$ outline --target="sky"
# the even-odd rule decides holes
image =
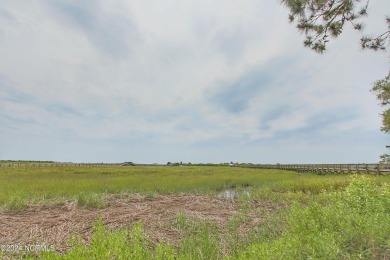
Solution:
[[[303,47],[304,36],[288,20],[288,10],[277,0],[208,1],[180,0],[153,1],[113,0],[109,1],[95,0],[2,0],[0,7],[0,160],[47,160],[71,162],[117,162],[130,161],[140,163],[193,162],[213,163],[230,162],[275,163],[375,163],[390,144],[390,137],[380,131],[382,110],[370,89],[374,81],[385,77],[390,68],[389,52],[362,51],[359,44],[361,35],[347,27],[341,36],[329,44],[327,52],[321,55]],[[369,14],[365,22],[365,32],[370,35],[378,35],[386,29],[384,19],[390,7],[390,0],[370,1]]]

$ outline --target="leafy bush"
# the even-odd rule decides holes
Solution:
[[[282,235],[274,240],[260,243],[249,246],[239,258],[244,259],[384,259],[389,256],[390,244],[390,187],[387,183],[379,186],[364,176],[354,179],[345,190],[322,194],[328,201],[327,205],[322,205],[317,202],[311,202],[305,209],[295,202],[286,216],[286,229]]]

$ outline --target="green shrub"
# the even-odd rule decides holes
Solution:
[[[342,191],[321,194],[328,199],[327,205],[322,205],[317,202],[312,202],[305,208],[295,202],[286,216],[286,228],[281,236],[271,241],[265,241],[249,246],[239,258],[244,259],[384,259],[389,256],[390,226],[390,187],[387,183],[380,186],[365,177],[354,178],[354,180]]]

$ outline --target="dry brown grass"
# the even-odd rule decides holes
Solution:
[[[136,222],[143,221],[145,230],[149,234],[151,241],[156,242],[164,241],[174,244],[180,239],[181,231],[172,224],[180,213],[189,218],[198,221],[211,223],[223,228],[232,217],[243,214],[238,203],[232,200],[217,197],[181,194],[170,195],[146,196],[138,194],[126,194],[119,196],[113,196],[106,198],[109,206],[103,209],[95,209],[77,206],[75,201],[68,201],[62,206],[45,206],[33,205],[21,211],[7,211],[0,213],[0,244],[6,245],[11,244],[25,245],[38,244],[55,245],[56,251],[63,252],[70,248],[68,241],[72,234],[80,235],[87,243],[90,239],[94,222],[100,217],[107,228],[113,229],[132,226]],[[270,203],[262,201],[252,202],[253,209],[244,215],[250,220],[240,224],[243,233],[250,230],[261,222],[262,217],[254,213],[256,209],[260,209],[264,212],[273,210],[274,206]]]

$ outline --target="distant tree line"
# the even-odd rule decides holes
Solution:
[[[53,161],[48,161],[32,160],[0,160],[0,163],[57,163]]]

